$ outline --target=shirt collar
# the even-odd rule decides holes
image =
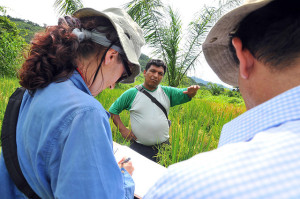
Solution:
[[[250,141],[256,134],[269,128],[278,126],[286,122],[299,119],[300,117],[300,86],[298,86],[281,94],[269,100],[268,101],[253,108],[241,115],[236,118],[230,122],[224,125],[221,135],[218,147],[222,146],[225,144],[240,142]]]
[[[89,89],[79,73],[77,73],[79,72],[75,70],[73,74],[70,78],[70,79],[74,84],[77,88],[90,95],[92,95]]]
[[[141,85],[145,90],[150,92],[154,92],[158,89],[160,85],[158,85],[156,89],[152,90],[152,91],[147,89],[147,87],[146,89],[142,83]]]

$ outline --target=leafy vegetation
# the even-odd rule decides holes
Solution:
[[[222,91],[223,93],[224,89],[223,87],[213,83],[209,82],[208,85],[209,91],[210,91],[212,95],[220,95],[221,93]]]
[[[241,98],[237,98],[229,97],[223,94],[214,97],[207,89],[200,89],[192,101],[182,105],[176,106],[170,109],[169,118],[171,119],[172,123],[170,130],[170,145],[160,148],[158,156],[162,165],[167,166],[172,164],[189,158],[196,154],[214,149],[217,147],[220,134],[223,125],[238,116],[246,110],[243,102]],[[125,90],[143,82],[143,78],[140,76],[135,84],[123,85],[113,90],[106,89],[96,97],[107,111],[111,105]],[[129,145],[130,143],[123,139],[116,126],[110,121],[112,129],[113,139],[115,141],[122,144]],[[122,122],[123,120],[124,125],[130,128],[130,116],[128,111],[123,111],[120,115]],[[233,99],[242,101],[238,103],[231,103]]]
[[[56,9],[59,15],[71,15],[77,10],[81,8],[83,8],[83,4],[82,4],[81,0],[56,0],[54,4],[54,6]]]
[[[15,78],[5,77],[0,77],[0,134],[1,136],[2,123],[4,115],[9,98],[16,88],[20,87],[19,82],[18,84],[18,79],[14,77]],[[0,147],[1,145],[1,140],[0,142]]]
[[[139,59],[139,62],[141,66],[141,71],[144,71],[145,69],[145,67],[147,63],[151,58],[146,55],[142,53]]]
[[[245,111],[245,107],[242,99],[234,96],[232,97],[226,96],[226,94],[222,94],[218,96],[213,96],[210,91],[203,87],[197,94],[191,102],[171,108],[169,117],[172,121],[172,125],[170,131],[170,137],[171,145],[160,150],[159,156],[161,165],[167,166],[176,162],[184,160],[198,153],[211,150],[217,147],[218,142],[221,130],[223,125],[231,120]],[[9,97],[19,85],[17,79],[15,78],[0,77],[0,126],[2,126],[2,122]],[[134,85],[143,83],[144,78],[140,75],[135,83],[131,84],[120,84],[114,90],[106,89],[96,97],[101,103],[106,110],[108,110],[112,103],[126,90],[134,86]],[[115,141],[122,144],[129,145],[129,142],[123,139],[123,138],[114,124],[110,120],[112,129],[113,139]],[[130,117],[128,111],[123,111],[120,116],[125,126],[130,127]]]
[[[4,14],[3,16],[0,16],[0,76],[4,77],[5,76],[9,76],[11,77],[15,75],[18,67],[23,60],[21,55],[23,48],[26,44],[24,38],[20,35],[20,31],[17,27],[15,23],[11,22],[5,15],[5,10],[3,7],[0,7],[0,13]]]
[[[227,89],[215,84],[211,83],[206,86],[201,83],[201,88],[191,102],[171,108],[169,117],[172,121],[172,125],[170,131],[170,145],[159,149],[159,154],[160,164],[166,166],[189,158],[198,153],[216,149],[222,127],[226,123],[239,115],[245,111],[245,106],[238,89],[234,90]],[[185,75],[187,69],[195,64],[198,55],[201,51],[197,51],[198,47],[201,46],[200,40],[202,36],[190,36],[190,44],[188,41],[188,50],[182,52],[178,46],[181,39],[180,17],[169,6],[167,9],[168,16],[171,19],[168,24],[157,21],[161,13],[150,8],[154,4],[159,4],[159,0],[151,1],[145,0],[144,2],[138,1],[132,1],[141,3],[138,8],[136,3],[135,9],[144,9],[145,12],[140,15],[136,15],[137,20],[142,20],[144,26],[155,27],[154,31],[150,29],[146,33],[146,37],[150,43],[152,36],[157,36],[159,40],[153,41],[153,45],[158,44],[158,52],[162,52],[169,68],[174,66],[163,80],[161,85],[176,85],[179,87],[186,87],[198,83]],[[4,8],[0,6],[0,12],[4,14],[0,18],[0,129],[2,126],[2,122],[4,114],[9,97],[19,85],[16,75],[16,71],[22,62],[21,52],[27,45],[36,31],[40,31],[44,28],[28,21],[6,17]],[[111,104],[126,90],[137,84],[142,84],[144,80],[142,73],[136,80],[135,84],[118,84],[114,90],[105,90],[96,97],[102,104],[107,111]],[[123,138],[111,120],[113,140],[119,143],[128,145],[130,143],[123,139]],[[191,30],[190,34],[196,34],[196,31],[206,31],[205,26],[201,21],[191,22]],[[125,126],[130,127],[130,119],[129,112],[123,111],[120,116]],[[143,71],[150,58],[146,55],[142,54],[139,60]],[[211,13],[206,13],[205,16],[215,16]],[[173,77],[171,73],[178,74]],[[174,79],[175,84],[170,83]],[[202,30],[199,29],[202,23]],[[184,59],[187,63],[182,63]],[[68,1],[72,3],[76,1]],[[158,18],[151,18],[154,16]]]
[[[170,113],[170,117],[172,121],[172,125],[170,131],[170,146],[165,146],[160,149],[158,156],[161,164],[167,167],[168,166],[177,162],[185,160],[199,153],[209,151],[217,148],[220,135],[223,125],[236,117],[245,111],[244,107],[231,104],[213,102],[208,99],[199,99],[195,98],[191,102],[172,108]]]
[[[33,37],[36,32],[44,31],[45,27],[41,27],[41,26],[28,20],[18,19],[20,18],[15,18],[8,16],[7,16],[10,21],[15,23],[17,27],[20,31],[20,35],[24,38],[27,44],[29,44]],[[45,24],[44,24],[45,26],[47,25]]]
[[[183,31],[181,19],[180,15],[169,6],[164,5],[161,0],[133,0],[125,5],[130,16],[140,25],[144,32],[146,43],[154,50],[154,54],[164,60],[168,67],[167,76],[168,85],[177,87],[183,79],[189,69],[193,68],[196,64],[202,52],[202,43],[206,34],[216,20],[229,7],[233,7],[240,4],[240,0],[227,0],[226,2],[220,1],[221,2],[218,8],[208,7],[210,8],[204,7],[189,24],[185,32]]]

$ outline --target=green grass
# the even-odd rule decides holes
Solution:
[[[243,103],[239,105],[222,100],[229,98],[225,96],[210,96],[206,97],[200,96],[196,96],[193,100],[187,103],[170,108],[169,118],[171,119],[172,123],[170,130],[170,145],[159,149],[159,153],[158,156],[162,165],[167,166],[172,164],[189,158],[196,154],[214,149],[217,147],[220,135],[223,125],[236,117],[245,111],[245,107]],[[107,111],[111,105],[125,90],[123,89],[116,89],[112,90],[106,89],[99,95],[96,97]],[[113,123],[111,119],[110,121],[112,129],[113,140],[119,143],[129,145],[129,142],[125,142],[118,130]],[[123,120],[124,125],[130,128],[130,116],[128,111],[123,111],[120,115],[122,122]]]
[[[223,125],[225,124],[245,111],[245,107],[240,107],[230,104],[221,104],[199,99],[193,99],[191,102],[172,108],[171,109],[170,117],[172,121],[172,125],[170,131],[170,140],[171,146],[163,147],[159,152],[160,164],[167,166],[177,162],[185,160],[199,153],[209,151],[216,148],[218,144],[218,142]]]
[[[7,104],[10,96],[15,90],[16,88],[20,87],[18,80],[19,79],[14,78],[10,78],[0,77],[0,131],[2,128],[2,123]],[[1,146],[1,142],[0,140],[0,144]]]
[[[171,119],[172,123],[170,130],[170,144],[159,149],[159,153],[158,155],[161,165],[168,166],[177,162],[185,160],[199,153],[209,151],[216,148],[218,144],[218,142],[223,125],[238,116],[246,110],[243,101],[239,98],[236,99],[225,96],[213,96],[205,91],[199,91],[193,100],[184,104],[176,106],[170,109],[169,118]],[[9,97],[19,85],[17,79],[11,78],[0,78],[0,122],[1,128],[4,113]],[[112,103],[127,89],[133,86],[133,84],[128,85],[122,85],[113,90],[107,89],[96,97],[101,103],[106,110],[108,110]],[[123,138],[111,120],[110,121],[113,140],[121,144],[128,145],[131,144]],[[123,111],[120,116],[125,126],[130,127],[130,116],[128,111]],[[142,83],[143,79],[139,78],[136,84]],[[231,99],[236,100],[232,104]]]

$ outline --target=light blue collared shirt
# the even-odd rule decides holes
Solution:
[[[168,173],[159,180],[149,191],[143,199],[153,198],[157,199],[168,198],[172,199],[223,198],[300,198],[300,91],[300,85],[277,96],[266,102],[244,113],[224,126],[221,135],[218,149],[208,152],[199,154],[188,160],[172,165],[168,169]]]
[[[52,83],[45,88],[37,90],[32,98],[26,90],[22,102],[17,127],[17,137],[18,157],[23,174],[34,191],[42,198],[58,198],[62,199],[81,198],[112,198],[116,199],[125,198],[133,198],[134,187],[134,183],[131,177],[126,171],[122,173],[114,157],[112,146],[112,139],[111,130],[109,122],[109,114],[102,106],[92,95],[81,77],[76,71],[71,78],[66,81],[59,83]],[[25,198],[23,194],[18,191],[9,177],[1,154],[0,163],[0,199],[21,198]]]

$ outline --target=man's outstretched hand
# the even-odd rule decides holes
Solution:
[[[186,91],[183,91],[184,94],[186,94],[191,98],[192,98],[196,95],[198,90],[200,87],[199,85],[193,85],[189,87],[188,87]]]

